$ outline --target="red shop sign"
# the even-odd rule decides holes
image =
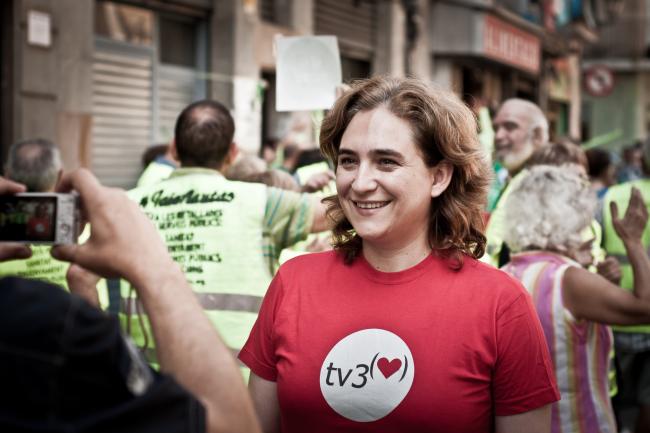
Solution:
[[[541,48],[540,41],[537,37],[503,21],[490,15],[485,15],[484,27],[483,49],[486,56],[502,62],[522,69],[535,74],[538,74],[540,70],[540,62]]]

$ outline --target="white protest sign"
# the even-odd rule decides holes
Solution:
[[[31,10],[28,13],[28,23],[27,40],[28,44],[43,47],[50,47],[52,42],[51,39],[51,17],[49,14],[37,11]]]
[[[276,105],[276,111],[307,111],[331,108],[336,98],[336,88],[342,83],[340,58],[336,36],[306,36],[304,37],[276,37],[277,62],[276,67],[277,76]]]

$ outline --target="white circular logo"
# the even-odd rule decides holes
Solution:
[[[404,341],[392,332],[380,329],[367,329],[350,334],[341,340],[331,349],[322,365],[320,375],[320,385],[323,396],[332,409],[345,418],[359,422],[369,422],[378,420],[388,415],[401,403],[411,388],[414,376],[414,364],[412,354]]]

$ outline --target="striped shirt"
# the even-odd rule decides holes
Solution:
[[[274,275],[279,265],[278,260],[282,250],[304,239],[309,235],[314,218],[312,199],[308,194],[302,194],[273,187],[267,187],[267,198],[264,217],[262,247],[265,260],[269,267],[270,274]]]
[[[575,319],[568,309],[564,307],[562,296],[562,278],[567,268],[580,265],[566,257],[548,252],[534,251],[514,255],[511,262],[502,269],[519,279],[531,294],[542,325],[553,361],[561,400],[552,406],[552,433],[616,433],[616,425],[610,400],[608,375],[612,337],[609,327],[593,322]]]

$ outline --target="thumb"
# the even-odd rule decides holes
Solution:
[[[610,204],[610,210],[612,218],[612,221],[616,221],[619,219],[618,208],[617,203],[612,201]]]
[[[51,252],[52,257],[58,260],[65,261],[73,263],[77,263],[76,260],[79,255],[79,250],[81,247],[81,245],[75,244],[69,245],[56,245],[52,247]]]
[[[0,245],[0,261],[3,261],[17,259],[25,259],[31,257],[32,253],[31,249],[28,245],[11,243],[4,243]]]

